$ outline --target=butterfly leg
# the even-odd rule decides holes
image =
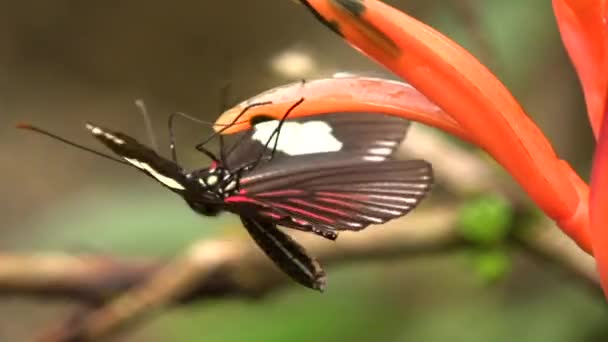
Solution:
[[[278,143],[279,139],[280,131],[285,121],[291,112],[301,104],[304,100],[304,98],[300,98],[297,102],[292,105],[286,112],[281,119],[279,123],[273,132],[268,140],[265,145],[265,149],[267,148],[270,142],[276,134],[276,140],[275,138],[273,146],[270,157],[271,160],[274,156]]]
[[[246,166],[246,170],[250,170],[255,168],[260,162],[265,161],[269,161],[273,159],[278,143],[279,139],[280,131],[284,122],[292,111],[301,104],[304,100],[304,98],[301,98],[289,108],[283,116],[274,130],[266,142],[262,151],[259,156],[257,160]],[[264,154],[269,145],[273,138],[275,139],[273,147],[270,156],[265,156]]]
[[[236,174],[239,174],[239,178],[242,173],[254,169],[260,162],[264,161],[268,161],[272,160],[276,151],[277,146],[279,138],[280,131],[284,122],[292,111],[304,101],[304,98],[300,98],[297,102],[292,105],[286,112],[281,119],[279,123],[270,136],[266,142],[262,151],[256,160],[252,162],[241,167],[237,170],[231,171]],[[253,105],[249,106],[251,107],[246,107],[233,121],[231,124],[225,127],[217,133],[219,133],[234,124],[238,119],[247,109],[252,107]],[[270,156],[264,154],[270,143],[276,135],[276,137]],[[243,141],[241,137],[230,149],[229,154]],[[196,146],[197,149],[202,148],[203,145],[207,143],[211,139],[207,139],[206,141]]]
[[[272,102],[267,101],[265,102],[254,103],[245,107],[230,123],[223,127],[219,130],[212,133],[200,143],[196,145],[196,149],[204,153],[204,146],[210,142],[214,138],[222,133],[230,127],[238,123],[238,121],[246,112],[252,108],[269,104]]]

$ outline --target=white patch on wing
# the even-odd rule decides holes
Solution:
[[[363,160],[365,161],[376,162],[380,162],[386,160],[386,157],[380,156],[363,156]]]
[[[383,155],[388,155],[392,153],[392,149],[388,148],[372,148],[367,151],[372,154]]]
[[[376,141],[375,143],[381,146],[393,147],[397,145],[398,143],[395,141],[391,141],[379,140],[381,141]]]
[[[179,183],[173,179],[169,177],[163,175],[158,172],[152,168],[149,164],[133,159],[124,157],[125,160],[133,165],[138,168],[142,170],[146,171],[161,183],[170,188],[175,189],[181,190],[185,190],[184,186]]]
[[[341,151],[343,144],[332,133],[332,127],[322,121],[311,121],[306,123],[292,122],[284,122],[281,128],[276,149],[288,155],[299,155],[328,152],[332,152]],[[252,138],[264,145],[268,141],[278,125],[280,121],[274,120],[260,123],[255,126],[255,132]],[[271,149],[276,141],[276,134],[267,146]]]

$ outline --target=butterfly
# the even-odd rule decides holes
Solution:
[[[184,170],[177,161],[174,139],[170,123],[171,159],[163,157],[155,150],[139,142],[129,135],[90,123],[85,126],[91,134],[117,156],[114,157],[80,145],[28,124],[23,124],[18,127],[35,131],[88,151],[133,167],[183,198],[194,211],[202,215],[213,216],[223,212],[231,212],[239,216],[244,227],[255,242],[280,269],[297,282],[309,288],[323,291],[326,285],[326,273],[316,259],[309,255],[303,247],[278,227],[283,227],[309,232],[334,241],[340,231],[359,231],[373,224],[380,224],[405,215],[417,206],[431,188],[433,181],[432,166],[424,160],[401,160],[396,158],[396,153],[408,130],[409,122],[397,117],[356,113],[329,113],[312,118],[289,118],[289,114],[303,99],[288,110],[281,120],[261,121],[242,133],[235,134],[233,145],[226,146],[221,138],[219,156],[204,147],[214,136],[222,137],[220,129],[196,148],[211,158],[213,163],[207,167],[191,171]]]

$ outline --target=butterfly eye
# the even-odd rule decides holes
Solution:
[[[268,121],[276,120],[276,118],[274,118],[268,115],[266,115],[260,114],[262,115],[257,115],[252,117],[250,120],[250,124],[253,126],[254,126],[260,123]]]

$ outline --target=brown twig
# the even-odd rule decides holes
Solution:
[[[259,250],[253,243],[244,239],[235,241],[203,241],[194,245],[185,253],[150,275],[142,275],[142,279],[132,279],[133,283],[122,283],[123,289],[114,289],[118,297],[99,309],[91,311],[75,324],[73,319],[63,326],[46,336],[46,341],[68,341],[97,339],[117,330],[132,321],[163,307],[195,299],[199,300],[227,295],[257,297],[279,286],[291,283]],[[301,242],[326,265],[331,265],[355,260],[440,253],[448,252],[466,244],[460,237],[455,228],[456,212],[453,208],[443,207],[432,209],[426,209],[423,214],[360,233],[343,234],[337,242],[332,242],[304,234],[298,234],[297,239]],[[49,274],[53,277],[53,272],[46,269],[38,273],[38,284],[43,284],[43,279]],[[121,264],[115,264],[117,275],[122,273]],[[82,276],[89,277],[91,273],[75,270]],[[82,292],[77,288],[71,288],[75,292]],[[141,284],[129,290],[135,284]],[[64,266],[57,264],[60,269]]]
[[[93,305],[103,303],[113,296],[118,291],[126,290],[160,268],[160,264],[148,261],[139,260],[119,261],[113,258],[101,256],[75,256],[58,253],[48,253],[35,255],[0,255],[0,294],[27,295],[31,296],[72,298]]]
[[[181,256],[166,265],[136,261],[110,261],[106,258],[82,257],[70,257],[54,255],[0,257],[0,293],[29,293],[69,297],[75,293],[81,299],[94,303],[113,296],[118,296],[106,305],[70,320],[44,337],[46,341],[68,341],[97,339],[116,332],[130,323],[164,307],[190,301],[223,296],[240,296],[257,297],[289,282],[254,245],[245,240],[219,241],[198,242]],[[456,227],[456,208],[443,206],[441,208],[425,209],[418,215],[361,233],[346,234],[334,243],[299,233],[298,239],[327,266],[364,259],[406,257],[446,253],[464,247],[469,243],[461,238]],[[592,259],[579,250],[554,229],[544,229],[520,236],[522,245],[536,255],[560,265],[586,283],[597,284]],[[15,271],[21,266],[27,266],[28,271]],[[137,270],[127,277],[123,276]]]

